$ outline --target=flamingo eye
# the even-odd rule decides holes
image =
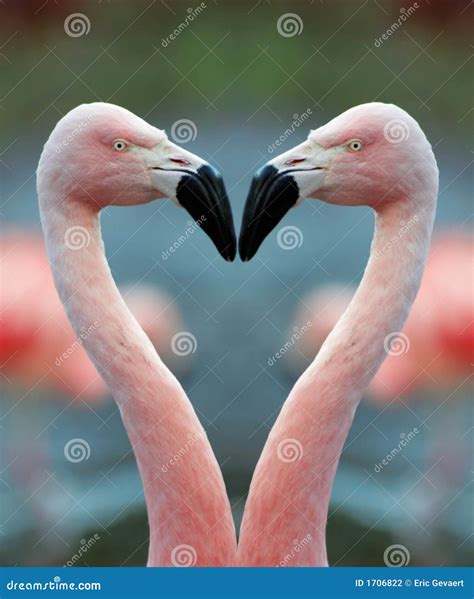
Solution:
[[[298,158],[294,159],[291,159],[285,162],[285,165],[292,166],[303,162],[307,159],[303,158]]]
[[[178,164],[182,166],[188,166],[192,164],[188,161],[184,159],[176,158],[170,158],[169,161]]]
[[[127,143],[124,140],[118,139],[113,142],[113,148],[115,151],[122,152],[126,151],[128,146],[127,147]]]
[[[363,145],[361,141],[356,139],[349,141],[347,148],[348,146],[349,151],[356,152],[362,149]]]

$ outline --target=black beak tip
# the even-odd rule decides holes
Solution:
[[[183,177],[178,185],[176,196],[179,203],[187,210],[213,242],[220,255],[228,262],[232,262],[235,258],[237,250],[235,232],[232,213],[224,182],[220,174],[210,165],[204,164],[195,172]]]
[[[224,250],[220,251],[221,256],[228,262],[233,262],[235,259],[237,251],[235,239],[232,245],[225,247]]]
[[[242,262],[247,262],[251,260],[254,256],[256,252],[256,248],[254,251],[251,251],[245,237],[241,237],[239,241],[239,255]]]
[[[292,174],[280,172],[272,164],[267,164],[258,171],[252,181],[245,204],[239,241],[239,254],[242,261],[247,262],[253,258],[266,237],[273,230],[290,208],[296,204],[299,196],[299,188]]]
[[[237,245],[234,230],[227,231],[225,239],[218,235],[208,231],[207,233],[209,237],[210,237],[219,253],[225,261],[230,262],[234,262],[237,252]]]

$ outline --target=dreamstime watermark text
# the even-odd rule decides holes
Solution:
[[[410,7],[406,8],[402,7],[400,10],[400,15],[397,20],[393,22],[391,26],[379,37],[374,40],[374,45],[377,49],[394,34],[416,11],[419,7],[418,2],[414,2]]]
[[[171,257],[196,231],[206,221],[206,217],[203,214],[200,218],[195,221],[188,221],[187,225],[188,225],[183,234],[179,236],[173,244],[163,251],[161,256],[164,261]]]
[[[55,148],[55,152],[58,154],[62,152],[70,143],[74,141],[79,134],[86,129],[89,124],[93,121],[96,115],[95,111],[82,121],[69,133],[64,137],[60,143],[56,144]]]
[[[75,565],[100,539],[100,534],[96,533],[87,540],[83,538],[80,543],[80,547],[78,551],[74,554],[71,557],[65,564],[66,567],[71,567]]]
[[[188,439],[184,445],[169,459],[166,463],[162,464],[161,469],[163,473],[167,473],[171,467],[175,465],[185,457],[198,440],[203,437],[203,433],[201,432],[196,433],[188,435]]]
[[[416,426],[408,434],[402,433],[400,435],[400,440],[398,444],[378,463],[374,465],[374,471],[377,473],[381,472],[385,466],[389,465],[403,450],[416,436],[420,431]]]
[[[197,7],[193,8],[188,8],[188,13],[186,17],[167,37],[162,39],[161,44],[164,49],[173,41],[178,38],[181,33],[207,8],[207,4],[205,2],[201,2]]]
[[[295,113],[293,116],[293,120],[290,124],[285,130],[273,143],[268,146],[267,151],[270,153],[272,153],[280,147],[282,143],[286,141],[290,136],[294,134],[297,129],[307,120],[312,113],[311,107],[306,110],[306,111],[301,114]]]
[[[375,259],[380,259],[388,251],[392,250],[403,238],[406,234],[419,220],[419,216],[416,214],[407,221],[408,222],[402,224],[398,231],[388,240],[382,248],[377,250],[374,254]]]
[[[307,321],[303,326],[299,327],[294,327],[293,330],[294,331],[290,338],[286,342],[278,351],[267,359],[267,365],[272,366],[291,349],[299,339],[307,333],[312,326],[311,321]]]
[[[294,540],[294,544],[290,552],[287,553],[282,560],[278,563],[277,567],[284,567],[291,563],[292,560],[309,544],[313,537],[309,532],[303,539],[299,540]]]
[[[100,325],[98,321],[94,321],[89,327],[82,329],[77,340],[66,349],[61,355],[57,357],[55,361],[55,365],[59,367],[66,360],[81,346],[82,346],[84,341],[98,329]]]

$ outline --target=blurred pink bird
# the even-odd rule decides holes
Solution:
[[[453,387],[470,374],[474,360],[474,307],[472,297],[472,266],[474,262],[473,240],[468,235],[452,231],[439,234],[434,238],[419,291],[401,335],[394,337],[391,350],[370,384],[368,390],[371,397],[386,401],[412,395],[415,390],[427,388],[435,389]],[[327,337],[348,306],[354,293],[353,288],[340,285],[328,285],[317,289],[304,298],[297,310],[293,325],[293,332],[301,331],[288,356],[288,364],[293,371],[301,372],[314,358]]]
[[[235,237],[229,202],[222,179],[216,171],[202,159],[170,142],[165,133],[123,108],[104,103],[78,105],[58,122],[43,149],[37,172],[38,198],[47,251],[57,290],[76,335],[98,323],[94,333],[83,338],[83,346],[102,375],[118,406],[135,455],[143,484],[148,514],[150,537],[148,566],[212,566],[233,565],[236,555],[235,530],[221,472],[206,435],[182,387],[160,358],[124,302],[113,280],[104,251],[99,218],[101,208],[111,205],[124,206],[147,203],[158,198],[168,197],[185,208],[211,238],[224,258],[231,261],[235,255]]]
[[[370,257],[360,285],[347,309],[327,338],[317,356],[293,387],[270,433],[254,474],[244,512],[238,550],[239,563],[246,566],[324,566],[328,565],[325,537],[329,501],[339,458],[360,399],[387,353],[386,338],[402,328],[418,290],[428,252],[435,214],[438,189],[438,171],[431,147],[417,122],[403,110],[393,105],[371,103],[352,108],[310,134],[306,141],[272,160],[254,178],[245,207],[239,251],[243,259],[251,259],[266,236],[290,208],[309,197],[336,204],[351,206],[364,205],[375,209],[375,228]]]
[[[0,298],[0,372],[8,382],[23,388],[29,387],[57,391],[68,396],[86,401],[93,401],[103,399],[107,392],[106,385],[91,362],[68,321],[54,284],[42,237],[31,231],[9,231],[3,235],[0,241],[0,279],[3,283]],[[173,366],[182,370],[183,361],[171,351],[172,336],[182,330],[182,321],[176,306],[168,296],[151,285],[141,285],[124,289],[125,298],[132,312],[164,359]],[[81,331],[81,337],[94,334],[94,324],[87,330]]]

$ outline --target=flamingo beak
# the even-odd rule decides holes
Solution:
[[[198,225],[210,238],[219,252],[226,261],[233,261],[236,254],[236,237],[231,209],[223,179],[219,172],[208,164],[204,164],[195,171],[182,169],[184,174],[180,179],[176,191],[176,198],[179,204],[185,208]]]
[[[262,242],[281,220],[285,215],[298,201],[300,194],[298,186],[294,177],[290,171],[280,171],[271,164],[267,164],[256,173],[251,184],[244,209],[239,242],[239,253],[242,261],[249,261],[256,253]]]

